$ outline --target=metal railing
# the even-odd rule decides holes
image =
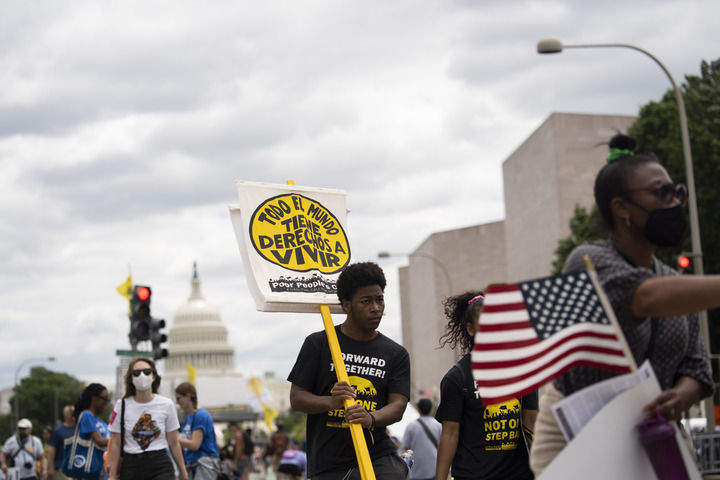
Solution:
[[[716,473],[720,473],[720,433],[697,433],[692,436],[695,449],[697,456],[697,462],[698,468],[702,474]]]

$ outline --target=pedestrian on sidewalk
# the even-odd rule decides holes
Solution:
[[[361,476],[348,424],[359,424],[364,432],[375,475],[378,480],[401,480],[407,478],[409,468],[397,453],[395,446],[385,431],[385,427],[401,420],[409,398],[410,382],[410,364],[407,350],[378,331],[385,307],[384,300],[385,277],[381,267],[371,262],[351,264],[343,270],[337,281],[337,295],[348,318],[334,330],[345,360],[350,382],[337,382],[326,333],[322,331],[311,334],[305,340],[288,379],[291,383],[290,400],[292,409],[307,413],[307,438],[308,476],[313,480],[359,480]],[[352,405],[346,409],[343,402],[352,399]]]
[[[92,383],[85,388],[74,406],[73,413],[76,422],[78,426],[78,435],[81,440],[90,440],[101,449],[105,450],[108,445],[110,436],[108,426],[100,417],[107,407],[109,403],[109,393],[104,385],[97,383]],[[107,479],[107,474],[103,468],[95,479]]]
[[[437,452],[442,429],[441,424],[431,416],[433,404],[431,399],[424,398],[419,400],[416,404],[420,417],[407,426],[403,438],[403,445],[405,450],[412,450],[414,459],[409,478],[413,480],[435,480]]]
[[[19,480],[37,480],[37,475],[36,462],[41,461],[41,473],[40,479],[47,480],[47,460],[44,453],[41,440],[37,437],[32,435],[32,424],[29,419],[23,418],[17,422],[17,433],[9,438],[5,443],[0,453],[0,468],[6,476],[8,473],[8,460],[13,463]]]
[[[145,357],[136,357],[131,360],[124,379],[125,391],[123,398],[116,403],[110,422],[110,430],[112,434],[110,454],[110,480],[174,480],[174,470],[166,449],[168,447],[177,466],[181,480],[188,480],[179,439],[179,423],[175,406],[170,399],[157,394],[161,379],[152,360]]]
[[[216,480],[220,469],[219,457],[213,421],[209,413],[204,408],[198,408],[198,398],[196,389],[190,382],[183,382],[175,388],[175,397],[178,404],[185,413],[184,423],[180,431],[179,441],[182,448],[186,464],[191,469],[193,480]]]
[[[460,347],[465,354],[446,374],[441,381],[441,399],[435,417],[443,426],[438,452],[436,474],[437,480],[447,480],[451,467],[454,480],[531,480],[535,477],[530,469],[528,447],[525,436],[532,433],[537,415],[538,401],[536,392],[495,405],[485,405],[477,389],[473,378],[470,353],[473,347],[484,297],[481,291],[473,291],[448,298],[444,301],[445,314],[448,320],[446,331],[440,341],[442,346]]]
[[[48,469],[48,478],[51,480],[67,480],[68,478],[61,472],[64,450],[64,440],[74,435],[75,419],[73,413],[74,407],[71,405],[67,405],[62,409],[63,418],[63,422],[55,428],[52,432],[47,453]]]

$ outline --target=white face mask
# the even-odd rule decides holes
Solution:
[[[144,373],[140,373],[139,377],[133,377],[132,381],[137,390],[147,390],[151,388],[153,381],[153,374],[145,375]]]

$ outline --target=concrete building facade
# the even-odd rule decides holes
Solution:
[[[445,330],[442,300],[450,295],[484,288],[484,284],[478,283],[479,278],[489,279],[493,282],[505,282],[507,278],[504,221],[486,224],[431,234],[409,257],[409,265],[399,270],[403,346],[409,351],[411,366],[411,396],[438,396],[440,380],[450,366],[457,361],[457,353],[448,347],[439,348],[439,340]]]
[[[593,186],[595,175],[604,163],[607,152],[606,142],[618,131],[626,131],[636,117],[626,116],[553,113],[503,162],[503,179],[506,219],[502,221],[431,234],[410,256],[408,265],[399,270],[403,344],[409,351],[411,362],[412,398],[431,395],[439,400],[439,385],[443,376],[460,355],[446,348],[437,350],[438,342],[446,327],[441,302],[448,294],[480,289],[491,283],[520,281],[549,274],[558,240],[570,234],[568,225],[576,204],[589,208],[593,203]]]

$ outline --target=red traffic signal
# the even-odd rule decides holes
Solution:
[[[691,263],[691,261],[689,257],[684,255],[679,257],[678,258],[678,264],[680,268],[685,269],[689,267]]]
[[[678,256],[677,261],[679,269],[682,274],[694,274],[693,262],[694,263],[693,253],[683,252]]]
[[[151,293],[149,288],[145,286],[141,286],[137,288],[136,293],[138,299],[143,302],[149,299]]]

